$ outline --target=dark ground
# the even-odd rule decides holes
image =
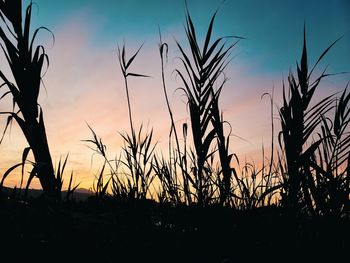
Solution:
[[[49,205],[40,198],[25,202],[2,198],[0,202],[0,262],[194,262],[230,263],[251,262],[349,262],[350,219],[316,218],[301,217],[293,219],[284,215],[282,209],[271,207],[242,212],[220,207],[212,207],[202,208],[185,206],[176,208],[147,201],[120,203],[105,201],[101,203],[94,200],[56,205]]]

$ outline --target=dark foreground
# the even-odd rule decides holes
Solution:
[[[278,208],[272,207],[243,212],[219,207],[200,208],[196,207],[179,207],[175,208],[146,201],[119,203],[105,201],[101,203],[94,200],[56,205],[49,205],[39,198],[28,202],[22,202],[4,198],[0,202],[0,229],[1,233],[0,262],[194,262],[230,263],[249,262],[349,262],[350,219],[300,217],[293,219],[287,216]]]

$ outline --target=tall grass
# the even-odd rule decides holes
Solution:
[[[242,210],[253,209],[266,206],[278,205],[279,192],[283,185],[281,182],[281,173],[280,167],[276,164],[274,144],[274,113],[273,109],[274,105],[274,101],[273,94],[264,93],[261,98],[269,95],[270,103],[271,131],[271,140],[270,157],[265,157],[265,148],[262,144],[262,154],[261,163],[258,167],[254,162],[245,162],[242,168],[238,170],[239,177],[238,181],[233,189],[231,189],[231,203],[234,203],[234,207]]]
[[[103,199],[108,195],[108,190],[111,180],[113,184],[113,194],[117,195],[118,197],[122,197],[126,191],[119,179],[118,174],[118,165],[117,167],[118,162],[114,163],[117,165],[113,165],[113,161],[108,158],[106,150],[106,147],[101,138],[99,138],[93,129],[88,125],[88,129],[89,128],[92,134],[92,139],[82,140],[85,142],[89,143],[88,147],[96,154],[102,157],[103,161],[103,164],[97,176],[95,176],[94,185],[93,183],[92,189],[95,194],[96,199],[99,201]],[[110,170],[109,178],[106,183],[105,178],[104,180],[106,164]]]
[[[350,116],[350,106],[349,108],[350,95],[346,88],[339,98],[336,102],[334,114],[333,118],[327,118],[322,115],[321,132],[319,136],[321,143],[315,154],[311,160],[310,165],[315,171],[315,179],[310,182],[310,191],[315,201],[315,205],[314,209],[317,214],[330,215],[334,215],[339,216],[350,211],[349,203],[350,197],[350,132],[349,128]]]
[[[186,200],[186,193],[189,193],[189,190],[185,190],[186,188],[183,189],[182,192],[184,192],[184,197],[182,197],[180,185],[177,178],[178,174],[177,165],[177,156],[174,152],[174,157],[167,160],[164,156],[159,157],[155,156],[154,161],[153,167],[155,174],[158,178],[160,182],[159,188],[154,190],[157,192],[157,198],[160,203],[169,203],[174,205],[178,205],[184,201],[188,200],[188,197]]]
[[[149,188],[155,176],[152,174],[153,166],[153,153],[156,145],[152,143],[153,135],[153,131],[142,136],[142,125],[141,125],[137,135],[134,129],[132,117],[131,105],[130,101],[128,81],[128,77],[148,77],[148,76],[141,74],[129,72],[129,68],[138,54],[142,47],[142,45],[127,61],[126,56],[125,44],[121,50],[118,48],[118,57],[120,66],[123,74],[127,99],[131,132],[131,134],[121,134],[124,141],[124,145],[123,149],[125,161],[122,161],[128,169],[128,172],[126,172],[128,185],[130,190],[131,197],[138,199],[145,199],[148,192],[149,192]]]
[[[212,40],[212,34],[216,13],[211,19],[201,49],[191,17],[187,11],[185,29],[188,47],[175,43],[181,54],[180,60],[183,67],[174,69],[182,83],[181,90],[185,93],[189,112],[192,140],[188,140],[188,123],[183,124],[182,139],[175,125],[175,118],[168,95],[164,66],[167,60],[169,45],[163,42],[160,34],[159,52],[160,56],[162,88],[170,121],[168,157],[154,155],[153,131],[142,136],[142,125],[137,133],[134,127],[128,77],[148,77],[144,75],[130,72],[129,68],[139,53],[142,46],[127,60],[125,46],[118,50],[118,57],[124,79],[130,126],[130,134],[126,133],[121,135],[124,141],[120,157],[114,160],[115,168],[106,156],[105,147],[92,129],[94,139],[90,140],[105,160],[95,187],[97,193],[107,194],[109,182],[113,196],[135,199],[153,198],[151,188],[156,192],[158,201],[175,205],[183,203],[190,205],[194,203],[202,207],[214,204],[226,205],[240,210],[253,209],[264,206],[279,205],[292,214],[307,212],[314,215],[329,214],[340,216],[349,210],[349,158],[350,134],[348,128],[350,113],[349,106],[350,96],[345,90],[338,100],[334,93],[315,102],[313,98],[321,81],[329,75],[324,71],[318,76],[314,77],[314,72],[317,66],[337,40],[324,51],[313,66],[309,69],[305,30],[303,49],[301,59],[297,66],[297,74],[290,73],[288,77],[288,87],[283,86],[283,106],[279,108],[281,127],[279,138],[280,151],[275,154],[273,96],[270,96],[271,134],[271,151],[269,157],[265,157],[265,150],[262,146],[262,162],[260,166],[246,162],[239,168],[240,163],[238,157],[230,152],[230,134],[225,134],[225,121],[220,110],[220,96],[227,79],[224,74],[229,61],[231,50],[242,37],[228,37],[236,40],[228,45],[226,36]],[[111,168],[110,179],[103,184],[103,172],[106,164]],[[238,168],[233,167],[233,157],[237,160]]]
[[[281,125],[280,144],[284,152],[286,163],[286,173],[283,177],[284,181],[284,186],[282,194],[282,202],[286,209],[294,214],[303,211],[313,214],[323,214],[337,210],[346,203],[345,199],[349,197],[347,182],[348,176],[346,170],[340,174],[341,165],[346,161],[349,154],[347,131],[348,119],[348,97],[344,91],[337,105],[334,105],[336,101],[334,95],[327,96],[311,106],[312,99],[322,79],[330,75],[324,71],[318,76],[311,80],[315,68],[332,47],[338,40],[334,42],[324,51],[310,70],[308,64],[308,59],[306,41],[306,33],[304,28],[304,41],[302,54],[300,62],[297,66],[297,78],[290,72],[288,79],[288,98],[283,87],[283,105],[280,109]],[[329,114],[335,107],[335,113],[333,124],[329,118]],[[340,198],[342,205],[336,204],[335,198]],[[332,133],[330,123],[334,126]],[[318,139],[314,138],[318,132]],[[326,204],[331,206],[326,208]],[[317,131],[321,128],[322,132]],[[325,170],[321,168],[326,166]]]
[[[191,150],[191,155],[194,166],[191,168],[193,177],[192,184],[196,191],[196,195],[199,205],[204,206],[205,202],[207,189],[210,185],[210,179],[208,161],[210,157],[218,150],[221,167],[218,177],[222,176],[222,179],[218,178],[220,193],[220,199],[221,203],[226,203],[230,192],[231,180],[232,174],[237,176],[235,170],[231,166],[231,160],[233,155],[229,153],[229,137],[225,137],[224,132],[222,115],[219,109],[219,98],[226,79],[220,82],[220,78],[228,63],[229,52],[237,43],[237,41],[227,46],[223,41],[226,38],[219,38],[211,42],[212,30],[216,14],[213,15],[208,28],[204,43],[203,48],[199,47],[195,29],[191,17],[187,11],[185,29],[190,50],[187,54],[185,49],[177,42],[182,57],[180,59],[183,65],[183,70],[175,69],[181,79],[183,84],[183,90],[187,98],[190,115],[191,127],[194,146],[194,152]],[[211,152],[210,148],[216,139],[217,149]]]
[[[340,216],[349,213],[350,205],[350,94],[346,89],[340,94],[331,94],[315,102],[315,95],[322,80],[329,75],[325,70],[318,76],[314,76],[318,65],[338,40],[334,41],[320,56],[314,65],[310,68],[306,40],[306,32],[304,28],[304,40],[300,62],[296,65],[296,73],[290,72],[287,81],[287,86],[283,85],[283,105],[279,109],[281,128],[279,135],[280,150],[275,156],[273,110],[273,96],[270,97],[271,121],[271,153],[267,158],[262,147],[262,162],[260,166],[246,162],[241,167],[238,157],[229,150],[232,145],[230,138],[232,126],[224,119],[220,106],[220,98],[227,79],[224,74],[230,61],[232,50],[242,38],[235,36],[212,38],[216,12],[211,18],[203,42],[198,38],[196,28],[187,9],[185,28],[187,46],[176,41],[176,46],[179,50],[181,66],[175,69],[182,85],[181,89],[186,96],[190,122],[182,125],[182,135],[175,125],[175,116],[169,99],[164,67],[167,62],[169,46],[160,39],[159,45],[161,82],[170,122],[168,159],[162,154],[156,156],[153,130],[144,132],[142,125],[135,130],[129,84],[130,77],[149,77],[142,74],[131,72],[130,68],[141,50],[142,45],[128,59],[125,45],[118,49],[118,58],[124,82],[130,131],[121,134],[124,143],[117,158],[109,159],[106,146],[91,127],[92,139],[84,140],[103,158],[103,164],[96,176],[93,187],[97,200],[103,200],[108,197],[124,200],[154,198],[155,191],[159,202],[177,205],[184,203],[190,205],[194,203],[201,207],[218,204],[244,210],[277,204],[282,206],[293,215],[304,213],[315,215],[331,215]],[[21,163],[15,164],[5,172],[0,183],[0,189],[8,176],[16,169],[21,169],[20,190],[23,184],[26,164],[32,166],[25,188],[27,192],[32,179],[37,175],[45,193],[55,199],[59,199],[63,183],[63,174],[69,157],[59,161],[57,168],[53,166],[45,130],[43,112],[38,103],[43,67],[49,64],[47,55],[43,46],[34,46],[34,40],[41,28],[36,29],[30,38],[30,28],[32,3],[28,4],[22,24],[22,0],[0,1],[0,17],[3,25],[0,29],[1,46],[16,83],[12,83],[0,70],[0,77],[4,82],[0,87],[1,91],[6,88],[0,99],[12,96],[13,110],[0,113],[7,116],[7,122],[0,143],[13,120],[19,125],[29,145],[23,150]],[[67,196],[68,201],[78,186],[72,184],[73,172],[70,177]],[[36,161],[27,160],[31,150]],[[238,167],[232,166],[235,159]]]
[[[108,159],[106,151],[106,147],[90,126],[89,127],[94,138],[85,141],[93,145],[93,150],[100,155],[104,159],[104,163],[98,177],[94,190],[97,196],[101,197],[106,195],[110,183],[111,192],[114,197],[121,199],[145,199],[150,192],[150,188],[155,177],[153,170],[153,165],[154,151],[156,144],[153,143],[153,131],[143,134],[143,129],[141,124],[137,134],[134,127],[128,81],[128,77],[149,77],[145,75],[129,72],[129,68],[138,54],[142,46],[128,59],[126,57],[126,49],[124,44],[121,50],[118,46],[118,57],[124,80],[128,110],[130,129],[130,133],[120,134],[124,143],[122,147],[122,156],[113,160]],[[110,177],[107,183],[103,183],[104,168],[107,164],[110,169]]]
[[[123,152],[125,161],[123,159],[122,162],[127,169],[123,171],[126,177],[129,190],[129,197],[137,199],[145,199],[149,193],[150,187],[155,177],[153,170],[153,161],[154,151],[156,144],[153,144],[152,140],[153,138],[153,131],[143,136],[142,133],[142,126],[141,126],[137,135],[134,134],[132,137],[127,134],[121,136],[124,140]]]
[[[12,96],[13,104],[12,111],[4,112],[0,113],[2,115],[8,115],[7,123],[4,132],[4,134],[13,120],[17,122],[23,133],[30,147],[24,150],[27,156],[29,151],[32,151],[35,161],[31,174],[37,176],[45,193],[52,198],[58,198],[60,190],[60,180],[56,179],[48,144],[45,127],[42,108],[38,105],[38,99],[42,78],[42,71],[45,64],[49,65],[48,55],[46,54],[45,49],[42,45],[35,46],[34,41],[39,31],[43,29],[48,30],[44,27],[37,28],[34,32],[32,38],[30,35],[30,29],[32,6],[31,2],[26,9],[22,24],[22,0],[12,0],[10,1],[0,1],[0,17],[4,25],[0,29],[1,47],[11,70],[15,83],[13,83],[0,70],[0,78],[5,82],[0,86],[3,90],[6,86],[9,90],[4,92],[1,99],[7,96]]]
[[[176,199],[176,203],[181,201],[178,192],[180,186],[180,182],[177,178],[178,176],[176,168],[179,164],[182,177],[184,198],[184,203],[191,204],[192,199],[190,192],[190,185],[186,162],[186,144],[187,128],[187,124],[183,124],[183,135],[185,143],[183,153],[181,150],[178,133],[176,127],[172,109],[171,108],[166,85],[164,70],[164,65],[167,59],[168,55],[168,44],[163,42],[160,30],[159,28],[159,35],[160,39],[159,46],[159,52],[161,60],[161,72],[163,91],[169,115],[171,122],[171,127],[169,135],[169,162],[166,162],[163,157],[160,161],[155,157],[155,166],[156,172],[163,186],[164,186],[169,190],[168,192],[174,201]],[[163,177],[160,173],[162,170],[165,171],[167,176]],[[172,145],[172,138],[174,135],[175,146]]]

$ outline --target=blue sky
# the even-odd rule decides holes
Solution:
[[[154,137],[160,149],[168,146],[169,120],[162,92],[158,46],[158,24],[169,47],[169,62],[166,68],[166,80],[177,125],[180,130],[184,122],[189,120],[183,95],[176,91],[181,84],[173,74],[179,52],[174,42],[174,37],[184,44],[185,0],[72,0],[68,1],[36,0],[38,8],[33,11],[33,26],[47,26],[54,34],[56,39],[55,46],[51,46],[50,35],[43,31],[37,41],[45,45],[50,59],[50,66],[44,80],[47,92],[42,92],[39,101],[45,112],[46,129],[53,158],[57,163],[60,157],[70,153],[70,161],[66,170],[74,170],[77,178],[87,188],[91,186],[95,170],[90,166],[92,153],[81,140],[89,139],[91,135],[86,123],[90,124],[107,145],[111,158],[120,152],[122,141],[118,132],[129,131],[128,114],[122,76],[117,62],[116,47],[125,40],[129,54],[145,41],[145,44],[135,62],[134,68],[137,72],[152,76],[152,78],[130,80],[130,92],[135,124],[154,129]],[[203,38],[211,17],[217,9],[218,14],[214,28],[214,36],[238,35],[245,37],[233,52],[234,58],[226,73],[230,79],[223,91],[220,104],[225,119],[231,124],[233,133],[231,150],[241,158],[260,157],[262,144],[270,145],[270,125],[269,102],[261,99],[261,95],[274,87],[277,106],[281,98],[282,80],[295,65],[301,54],[304,20],[307,27],[307,37],[311,63],[315,61],[325,48],[340,36],[345,35],[331,51],[322,64],[321,69],[328,64],[328,72],[350,71],[350,0],[315,1],[239,0],[187,0],[190,13],[196,26],[199,38]],[[1,160],[0,174],[14,163],[21,161],[21,155],[26,142],[18,127],[13,126],[11,134],[0,147]],[[350,78],[350,73],[326,79],[317,94],[318,98],[343,89]],[[17,184],[19,176],[14,176],[6,182],[12,186]],[[0,110],[10,110],[10,102],[0,104]],[[39,182],[34,182],[32,187],[39,186]],[[8,66],[0,61],[1,68]]]
[[[307,34],[311,57],[315,57],[333,41],[345,33],[345,36],[332,51],[329,62],[330,68],[336,71],[350,71],[350,65],[350,1],[344,0],[321,1],[317,0],[286,0],[282,1],[274,0],[266,0],[262,1],[252,0],[241,1],[233,0],[188,0],[188,6],[191,14],[198,27],[198,31],[203,33],[211,16],[215,10],[219,10],[216,27],[216,32],[220,35],[233,34],[243,36],[247,38],[241,45],[240,58],[258,64],[257,72],[271,72],[280,73],[294,64],[300,53],[300,48],[302,41],[302,35],[304,20],[307,27]],[[93,41],[96,46],[113,43],[122,38],[139,40],[141,42],[152,37],[157,37],[158,25],[165,31],[182,27],[184,20],[185,0],[150,0],[146,1],[136,0],[99,0],[82,0],[60,1],[37,0],[40,10],[38,18],[41,24],[45,24],[53,30],[67,19],[84,14],[87,27],[93,28]]]

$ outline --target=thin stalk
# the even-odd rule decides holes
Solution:
[[[129,118],[130,126],[132,134],[133,135],[135,134],[134,127],[133,128],[132,113],[130,99],[128,85],[127,76],[124,76],[124,80],[126,93],[127,99],[128,108]]]
[[[187,198],[188,204],[190,201],[188,184],[184,167],[183,160],[181,153],[179,141],[172,110],[170,104],[166,87],[165,77],[164,70],[164,60],[163,53],[165,48],[166,55],[168,51],[168,46],[167,44],[162,42],[161,33],[159,29],[160,42],[159,47],[159,48],[161,60],[161,73],[163,90],[166,103],[168,111],[171,121],[171,129],[170,136],[171,137],[171,133],[173,131],[174,133],[176,146],[177,148],[177,153],[181,170],[184,184],[184,188],[185,198]],[[171,139],[172,138],[170,138],[168,143],[170,143]],[[176,185],[177,183],[177,175],[176,178]],[[170,151],[170,145],[169,146],[169,153]]]

